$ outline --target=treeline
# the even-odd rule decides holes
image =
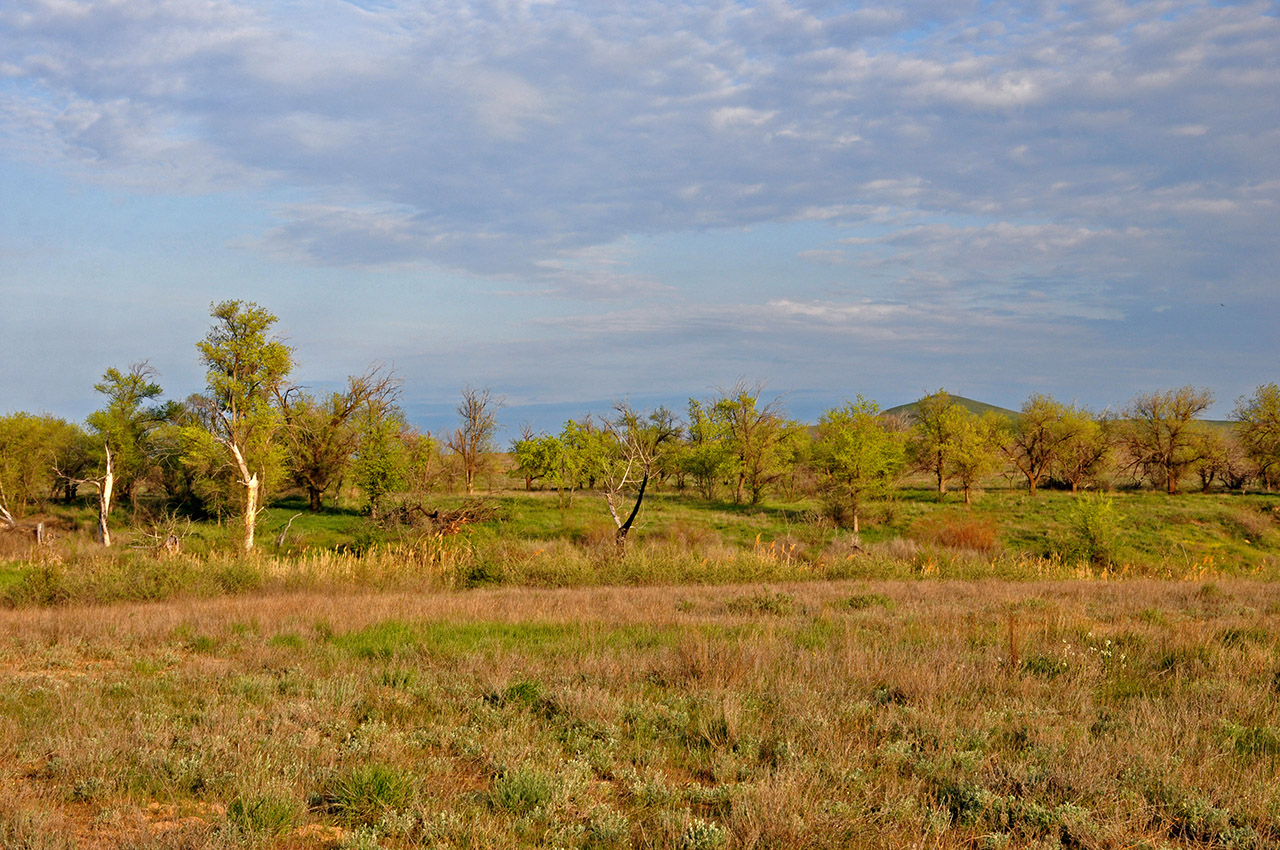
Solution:
[[[1101,414],[1039,394],[1031,396],[1014,417],[992,411],[978,415],[944,390],[921,397],[905,415],[884,415],[875,402],[862,398],[825,412],[816,427],[785,419],[779,399],[763,400],[760,387],[739,386],[709,401],[690,400],[684,420],[662,407],[644,416],[620,406],[617,418],[568,421],[559,434],[526,435],[513,445],[516,468],[528,487],[535,483],[571,495],[575,489],[612,489],[620,467],[640,482],[652,478],[679,489],[692,488],[708,499],[724,495],[736,503],[757,502],[768,491],[819,497],[834,521],[857,529],[861,507],[868,501],[885,497],[908,471],[929,474],[940,494],[955,483],[968,503],[979,480],[1002,471],[1023,481],[1031,494],[1047,483],[1076,491],[1121,476],[1176,493],[1181,482],[1193,475],[1205,491],[1216,485],[1237,490],[1253,482],[1271,491],[1280,481],[1280,388],[1270,383],[1239,402],[1232,427],[1222,428],[1197,419],[1214,400],[1208,391],[1189,387],[1137,395],[1119,415]]]
[[[459,476],[471,487],[476,472],[464,459],[489,454],[496,421],[489,412],[441,443],[409,425],[397,404],[400,382],[387,368],[375,366],[349,379],[344,390],[318,395],[293,382],[294,352],[271,334],[277,317],[253,302],[227,301],[213,307],[211,331],[195,346],[206,371],[206,390],[181,401],[163,401],[155,370],[145,362],[107,370],[95,388],[104,404],[81,425],[50,416],[21,412],[0,417],[0,526],[16,527],[19,517],[53,499],[72,501],[83,487],[95,493],[99,507],[98,538],[110,546],[109,516],[116,502],[198,516],[240,515],[244,525],[244,549],[253,549],[256,520],[265,498],[291,485],[306,493],[311,509],[320,510],[322,496],[349,483],[359,487],[377,509],[384,495],[407,488],[431,488]],[[466,395],[490,407],[487,394],[468,390]]]
[[[1029,397],[1017,415],[976,414],[943,390],[924,396],[903,415],[887,415],[864,397],[825,412],[816,426],[787,419],[780,398],[767,399],[761,387],[742,383],[707,400],[690,400],[682,416],[664,407],[640,412],[620,403],[610,416],[569,420],[557,434],[536,434],[527,428],[511,446],[512,470],[527,487],[553,490],[568,501],[581,489],[603,493],[623,546],[648,489],[660,486],[753,505],[770,493],[818,498],[832,521],[857,530],[864,504],[888,496],[907,472],[927,473],[940,493],[957,486],[968,502],[980,479],[1003,472],[1024,482],[1030,493],[1046,485],[1078,490],[1124,479],[1174,492],[1190,477],[1203,489],[1280,485],[1280,387],[1268,383],[1238,402],[1230,427],[1213,426],[1198,419],[1214,400],[1207,390],[1188,387],[1137,395],[1119,414],[1101,414],[1039,394]],[[457,427],[441,439],[412,428],[397,405],[400,382],[387,368],[372,366],[339,391],[318,395],[293,382],[294,352],[271,334],[277,317],[252,302],[227,301],[212,308],[213,328],[195,347],[206,370],[206,390],[181,401],[165,401],[155,372],[147,363],[107,370],[95,388],[104,404],[82,424],[22,412],[0,417],[0,525],[16,526],[18,517],[51,499],[72,500],[85,487],[98,497],[100,539],[109,546],[112,500],[195,515],[242,517],[245,549],[253,548],[256,518],[265,499],[291,486],[305,493],[311,510],[320,510],[325,496],[356,486],[376,519],[393,497],[417,498],[435,489],[474,489],[478,479],[497,469],[497,402],[487,389],[464,389]]]

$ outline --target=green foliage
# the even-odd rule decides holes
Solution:
[[[403,489],[409,481],[412,458],[409,447],[400,436],[407,426],[399,409],[368,409],[359,423],[358,449],[355,454],[352,471],[355,480],[369,501],[370,514],[375,520],[380,516],[382,504],[388,495]]]
[[[1124,425],[1120,432],[1120,439],[1128,455],[1130,468],[1170,494],[1176,493],[1179,482],[1190,466],[1200,458],[1202,441],[1198,438],[1204,427],[1195,418],[1213,402],[1213,395],[1208,390],[1185,386],[1177,389],[1138,394],[1126,407]]]
[[[94,385],[94,389],[107,397],[107,406],[89,415],[87,423],[96,436],[110,446],[116,487],[124,499],[132,498],[136,484],[149,476],[157,463],[152,438],[157,429],[177,413],[177,404],[163,405],[155,403],[164,390],[155,382],[156,372],[146,361],[130,365],[127,374],[114,367],[106,371],[101,382]]]
[[[1273,382],[1258,387],[1253,396],[1239,399],[1234,414],[1241,443],[1245,452],[1255,465],[1259,476],[1271,489],[1280,484],[1280,386]]]
[[[979,417],[968,415],[959,418],[949,446],[950,465],[962,485],[966,504],[970,503],[972,490],[980,479],[996,471],[999,465],[1000,451],[1006,440],[1009,426],[1006,418],[997,413],[989,412]]]
[[[488,796],[491,805],[497,810],[518,814],[526,814],[536,809],[544,808],[552,799],[554,792],[554,786],[550,777],[539,770],[522,767],[504,773],[495,780]]]
[[[781,415],[781,399],[762,403],[763,384],[752,387],[740,382],[728,393],[715,401],[710,414],[723,430],[731,450],[735,505],[742,503],[745,495],[749,495],[750,505],[758,504],[769,486],[782,475],[782,452],[786,423]]]
[[[284,382],[293,368],[292,349],[268,335],[277,317],[252,302],[224,301],[213,308],[214,326],[196,348],[206,369],[207,394],[198,401],[201,424],[229,453],[234,479],[246,487],[245,548],[252,548],[255,501],[266,496],[272,485],[283,477],[284,450],[274,439],[284,420],[278,403]]]
[[[553,435],[530,435],[512,443],[512,452],[515,465],[514,473],[525,479],[526,489],[530,489],[534,481],[546,481],[555,484],[559,483],[558,474],[562,466],[562,457],[564,448],[559,439]]]
[[[85,433],[78,426],[56,417],[20,412],[0,417],[0,505],[19,516],[33,506],[44,507],[46,502],[57,494],[58,489],[67,486],[54,470],[74,475],[82,471],[91,459]]]
[[[1034,494],[1038,485],[1052,470],[1058,460],[1060,448],[1067,438],[1068,430],[1063,426],[1068,408],[1048,395],[1033,393],[1022,406],[1020,414],[1011,422],[1009,438],[1004,451],[1026,478],[1029,492]]]
[[[377,762],[355,765],[333,776],[320,796],[320,800],[325,808],[347,823],[373,825],[387,812],[407,807],[413,799],[413,785],[409,775],[401,768]]]
[[[729,432],[721,419],[712,415],[712,410],[697,400],[690,399],[688,405],[688,439],[679,446],[679,466],[685,473],[693,478],[695,486],[703,498],[710,499],[714,497],[717,485],[729,474],[733,460],[733,448],[729,440]]]
[[[1065,560],[1103,567],[1112,566],[1115,562],[1115,547],[1121,519],[1115,509],[1113,497],[1104,495],[1085,494],[1078,496],[1067,516],[1067,530],[1059,545],[1059,553]]]
[[[813,447],[813,462],[820,474],[824,503],[834,519],[842,526],[848,519],[855,532],[859,530],[859,511],[867,500],[887,498],[905,463],[905,436],[881,416],[878,404],[859,395],[856,403],[850,402],[843,407],[826,411],[820,420],[817,439]]]
[[[953,452],[962,431],[974,416],[965,407],[957,402],[943,388],[916,401],[912,419],[912,426],[907,445],[908,456],[916,468],[933,476],[939,494],[946,493],[946,484],[955,475]]]

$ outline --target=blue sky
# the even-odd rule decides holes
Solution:
[[[487,386],[506,399],[503,424],[544,426],[625,397],[642,404],[708,396],[740,379],[763,383],[802,419],[860,393],[891,407],[939,387],[1013,408],[1034,391],[1104,409],[1141,392],[1192,383],[1213,389],[1219,417],[1259,384],[1280,379],[1280,4],[1264,2],[786,2],[398,2],[394,0],[7,0],[0,8],[0,406],[82,418],[98,404],[91,387],[105,369],[149,358],[173,398],[201,389],[194,344],[208,330],[210,302],[239,297],[270,308],[297,355],[299,382],[324,389],[380,360],[404,377],[404,407],[426,428],[444,425],[463,385]]]

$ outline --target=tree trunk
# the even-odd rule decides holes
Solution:
[[[309,507],[312,512],[319,512],[323,510],[322,499],[322,490],[311,484],[307,485],[309,501]]]
[[[246,488],[246,505],[244,519],[245,536],[243,546],[245,552],[252,551],[254,544],[254,533],[256,522],[260,484],[256,473],[250,473],[247,464],[239,447],[233,442],[227,441],[226,444],[230,450],[241,474],[241,482]]]
[[[853,509],[853,532],[855,535],[859,533],[859,515],[857,506],[855,505]]]
[[[244,519],[244,528],[245,532],[244,543],[244,551],[251,552],[254,546],[254,539],[259,493],[259,481],[255,472],[244,482],[246,487],[246,505]]]
[[[108,446],[106,453],[106,468],[104,476],[98,483],[99,495],[99,510],[98,527],[99,537],[104,547],[111,547],[111,540],[108,521],[114,483],[113,464]]]

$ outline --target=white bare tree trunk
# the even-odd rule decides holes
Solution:
[[[241,482],[246,488],[246,502],[244,520],[244,529],[245,533],[243,547],[245,552],[251,552],[254,546],[254,537],[258,507],[258,503],[260,483],[256,473],[250,473],[241,451],[234,443],[228,442],[229,447],[238,466],[241,476]]]
[[[112,460],[110,451],[108,446],[106,452],[106,462],[105,473],[97,482],[99,493],[99,537],[104,547],[111,547],[111,538],[108,523],[114,480]]]

